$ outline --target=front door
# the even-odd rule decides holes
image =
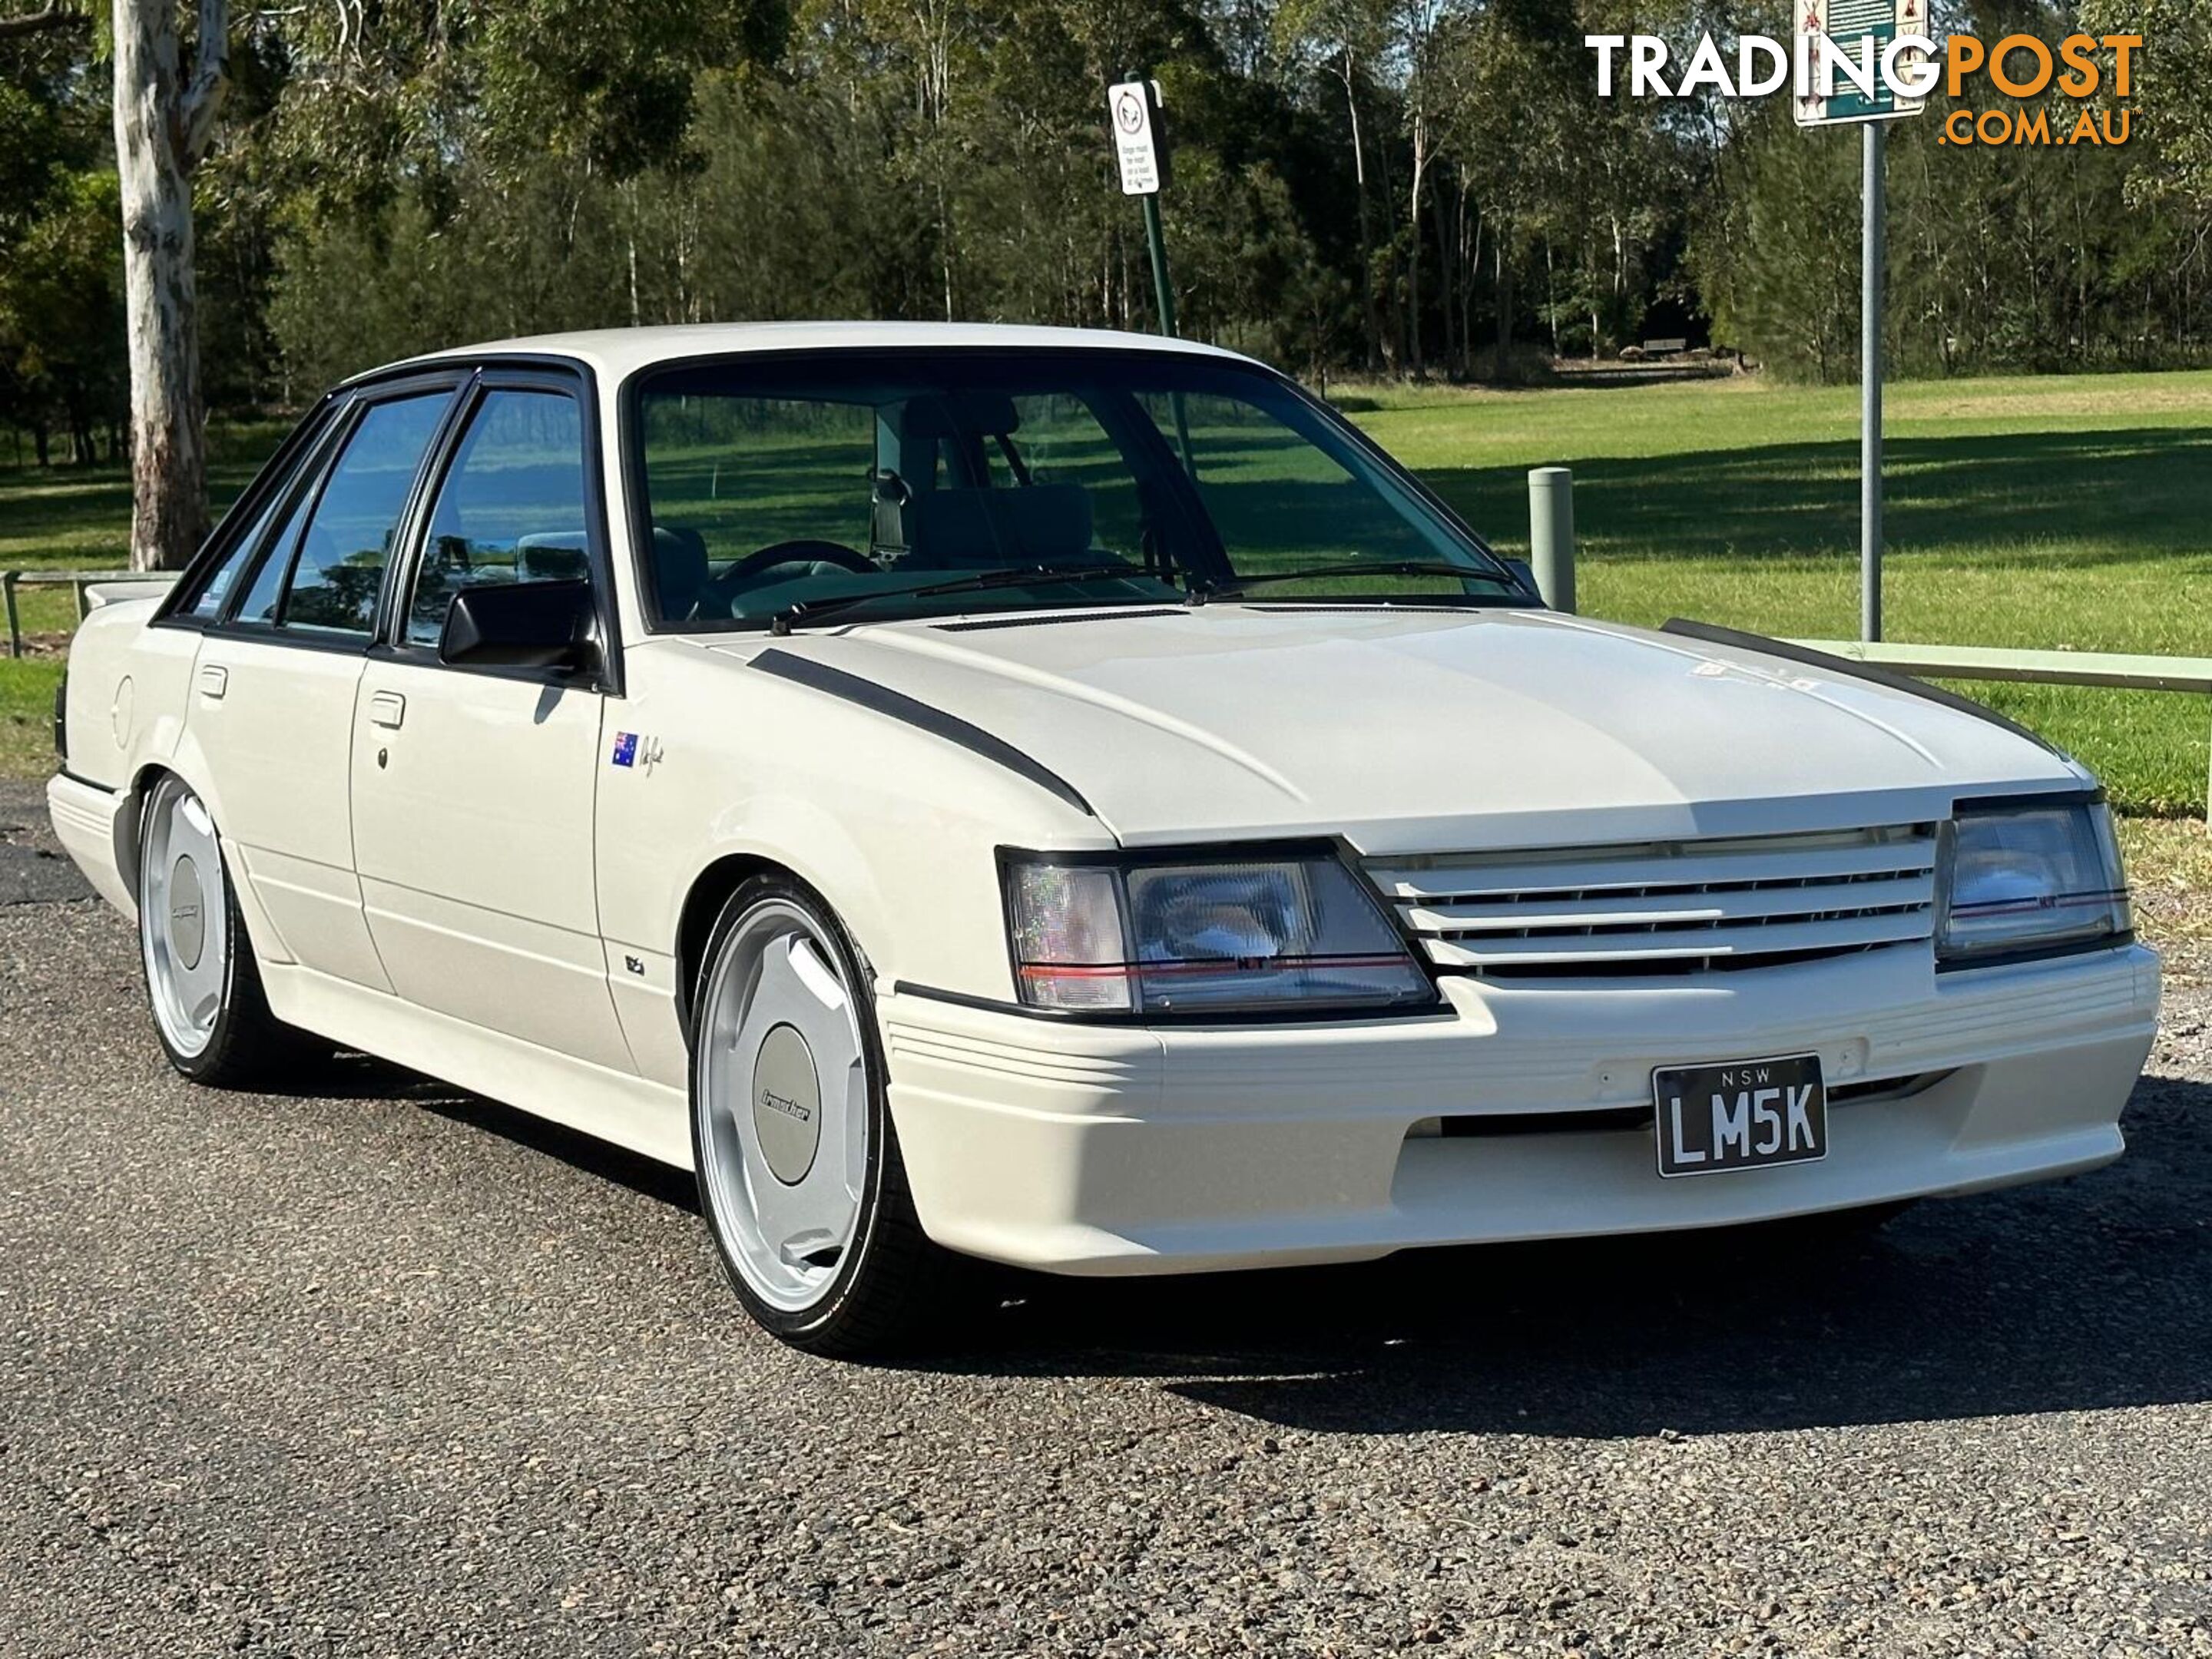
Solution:
[[[259,942],[269,957],[382,989],[390,988],[367,928],[354,863],[348,799],[356,699],[388,557],[418,471],[453,395],[449,379],[364,398],[337,417],[338,452],[334,464],[319,464],[333,446],[323,442],[249,533],[251,563],[243,593],[219,597],[198,655],[186,722],[190,740],[204,757],[210,802],[235,865],[278,937]]]
[[[633,1069],[609,988],[597,913],[592,833],[604,696],[598,685],[569,676],[445,665],[436,650],[452,596],[465,587],[493,583],[591,580],[581,407],[563,380],[520,375],[486,378],[434,494],[418,564],[407,584],[394,637],[371,655],[359,685],[353,719],[351,829],[370,933],[393,987],[403,998],[477,1026],[620,1071]]]

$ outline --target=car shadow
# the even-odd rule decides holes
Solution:
[[[286,1096],[310,1099],[388,1101],[409,1103],[443,1119],[485,1132],[654,1200],[696,1212],[696,1184],[690,1174],[561,1125],[366,1054],[346,1051],[319,1060],[287,1081]]]
[[[1879,1232],[1853,1239],[1790,1225],[1680,1236],[1413,1253],[1358,1267],[1158,1280],[1005,1279],[1001,1306],[929,1368],[1005,1376],[1085,1375],[1160,1379],[1170,1393],[1285,1429],[1381,1434],[1473,1431],[1597,1437],[1749,1431],[2197,1402],[2212,1399],[2212,1087],[2147,1078],[2129,1109],[2130,1155],[2120,1164],[2073,1181],[1917,1206]]]
[[[1079,1376],[1156,1381],[1170,1394],[1283,1430],[1364,1433],[1502,1432],[1592,1437],[1756,1431],[2212,1401],[2212,1085],[2148,1076],[2128,1106],[2129,1154],[2117,1165],[2069,1181],[1919,1206],[1869,1235],[1798,1225],[1413,1252],[1356,1267],[1097,1281],[977,1267],[968,1315],[927,1348],[890,1363],[908,1371],[1018,1380]],[[536,1117],[362,1056],[331,1061],[327,1093],[405,1101],[696,1214],[692,1176]]]

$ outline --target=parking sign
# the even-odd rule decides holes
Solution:
[[[1147,81],[1131,81],[1113,84],[1109,90],[1109,114],[1123,192],[1132,196],[1155,195],[1161,190],[1161,165],[1156,132],[1157,90]]]

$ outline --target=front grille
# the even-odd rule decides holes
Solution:
[[[1932,936],[1936,851],[1935,827],[1923,823],[1841,832],[1533,851],[1369,859],[1365,872],[1441,969],[1498,979],[1694,973],[1755,968],[1926,942]]]

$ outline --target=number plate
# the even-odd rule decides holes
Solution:
[[[1827,1151],[1825,1089],[1817,1054],[1655,1070],[1658,1172],[1668,1178],[1820,1160]]]

